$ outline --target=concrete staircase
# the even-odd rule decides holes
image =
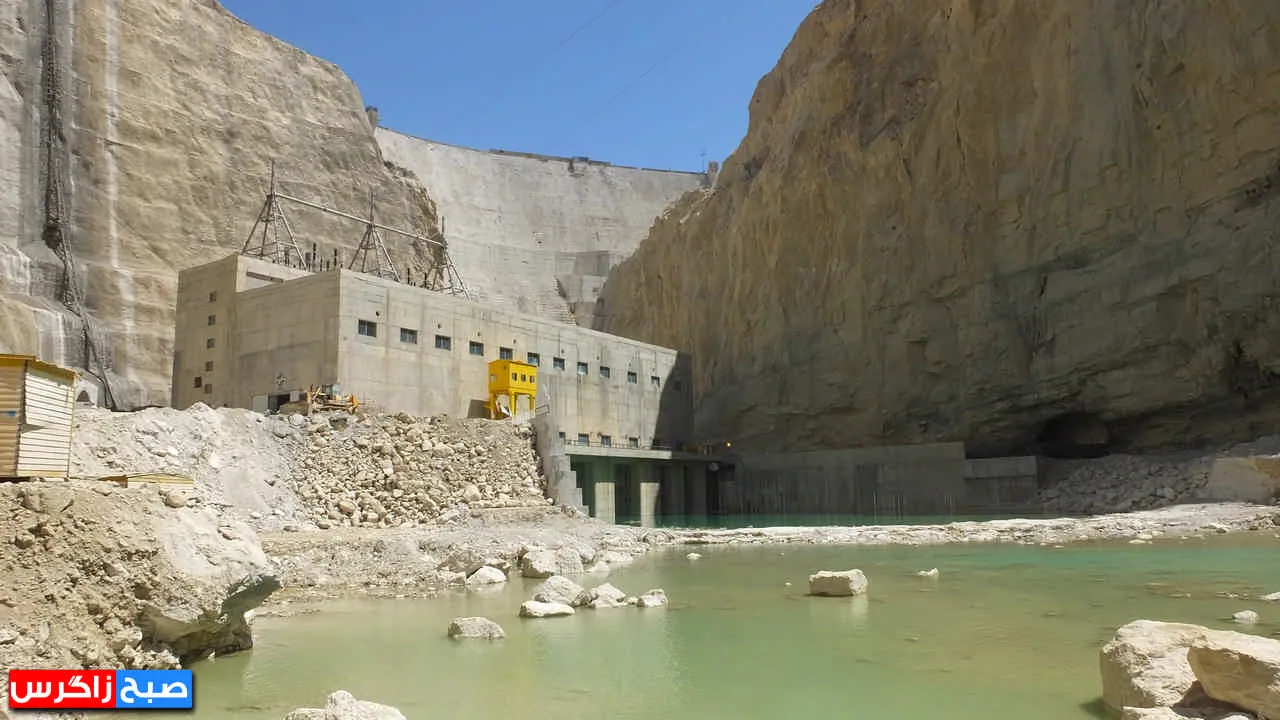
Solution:
[[[558,423],[549,404],[541,404],[536,407],[533,423],[537,451],[541,459],[543,473],[547,480],[547,494],[557,505],[571,507],[587,513],[581,490],[578,486],[576,472],[572,470],[564,445],[558,434]]]

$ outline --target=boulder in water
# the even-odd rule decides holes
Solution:
[[[367,701],[358,700],[347,691],[339,690],[329,696],[323,709],[304,708],[296,709],[285,716],[284,720],[407,720],[403,714],[396,708]]]
[[[857,595],[867,592],[868,582],[863,572],[857,568],[845,571],[820,571],[809,576],[809,594],[814,596],[845,597]]]

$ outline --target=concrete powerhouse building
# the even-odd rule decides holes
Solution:
[[[487,416],[489,360],[512,359],[538,366],[538,403],[552,408],[567,443],[648,449],[692,442],[691,368],[675,351],[521,313],[490,307],[371,275],[343,269],[311,273],[239,254],[179,273],[173,391],[177,408],[200,402],[270,411],[300,396],[309,386],[331,384],[384,410],[422,415]]]
[[[693,440],[691,366],[688,358],[675,351],[468,300],[345,269],[314,273],[239,254],[179,273],[172,396],[174,407],[185,408],[197,402],[270,411],[299,398],[310,386],[332,385],[382,409],[420,415],[487,416],[490,361],[516,360],[536,366],[540,427],[553,427],[556,437],[538,442],[554,497],[565,504],[588,505],[593,515],[612,520],[617,513],[652,523],[661,501],[669,514],[707,511],[709,473],[718,473],[716,458],[677,450]]]

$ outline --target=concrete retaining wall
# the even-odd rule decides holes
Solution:
[[[903,516],[1002,513],[1035,510],[1038,487],[1038,467],[1036,457],[966,460],[962,443],[937,444],[743,456],[731,479],[720,480],[719,491],[722,512],[733,514],[830,514],[897,517]]]
[[[959,443],[835,450],[788,454],[749,455],[742,458],[736,469],[734,481],[721,486],[721,510],[726,513],[759,514],[844,514],[874,516],[893,516],[954,513],[965,495],[965,462],[963,445]]]
[[[998,513],[1040,509],[1037,500],[1040,479],[1038,458],[1032,456],[966,460],[965,474],[966,494],[960,511],[971,514]]]

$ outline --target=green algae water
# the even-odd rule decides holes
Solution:
[[[1248,631],[1270,636],[1280,628],[1280,605],[1230,598],[1280,591],[1280,541],[1268,532],[1139,545],[1100,543],[1053,548],[1032,546],[860,547],[786,546],[686,547],[651,555],[609,574],[606,579],[631,594],[662,586],[672,602],[666,609],[581,610],[573,617],[533,620],[517,618],[518,604],[530,596],[537,582],[519,579],[488,592],[451,592],[438,599],[334,601],[313,614],[255,620],[256,647],[249,652],[196,665],[196,719],[280,720],[292,708],[321,706],[328,692],[338,689],[399,708],[409,718],[715,719],[774,718],[811,716],[979,719],[1026,717],[1073,720],[1101,717],[1097,651],[1118,626],[1136,618],[1150,618],[1238,629],[1226,620],[1232,612],[1252,607],[1263,619]],[[806,598],[807,575],[816,570],[862,568],[870,580],[869,595],[859,598]],[[444,636],[450,619],[482,614],[505,626],[506,640],[454,642]],[[937,567],[938,578],[918,577],[915,572]],[[577,581],[590,585],[605,579],[594,575]],[[691,549],[704,555],[696,561],[685,559]]]

